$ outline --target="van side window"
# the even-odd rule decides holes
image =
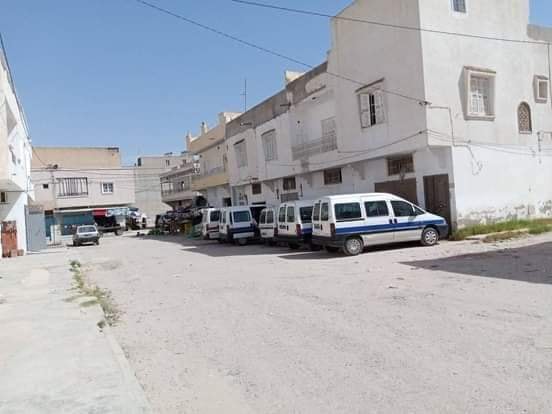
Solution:
[[[366,212],[367,217],[377,217],[388,216],[389,214],[389,210],[386,202],[384,201],[371,201],[369,202],[365,202],[365,206]]]
[[[274,223],[274,212],[271,210],[267,212],[266,218],[266,222],[267,224],[271,224]]]
[[[285,222],[286,210],[286,208],[285,207],[281,207],[279,210],[278,222],[282,223]]]
[[[415,212],[413,206],[409,203],[402,201],[391,201],[394,213],[396,217],[406,217],[415,216]]]
[[[287,209],[287,222],[290,223],[294,223],[295,221],[295,208],[292,206],[288,206]]]
[[[316,203],[314,206],[313,213],[312,217],[313,221],[319,221],[320,219],[320,203]]]
[[[302,207],[299,209],[300,213],[301,222],[304,223],[312,223],[312,217],[313,207]]]
[[[335,217],[337,221],[342,221],[355,220],[362,219],[362,215],[361,210],[360,203],[344,203],[340,204],[335,204],[334,209],[335,213]]]
[[[328,203],[324,203],[321,205],[321,209],[320,220],[323,221],[328,221],[329,219],[329,208]]]
[[[267,213],[266,211],[262,211],[260,217],[259,221],[261,225],[266,223],[266,217]]]

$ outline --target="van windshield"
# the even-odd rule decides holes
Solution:
[[[302,207],[300,208],[300,212],[301,222],[304,223],[311,223],[312,221],[312,219],[313,207]]]
[[[216,210],[218,211],[212,211],[210,214],[210,221],[212,222],[216,222],[220,220],[220,211]]]
[[[236,211],[238,212],[234,212],[233,215],[234,223],[239,223],[250,222],[251,220],[251,216],[249,211]]]

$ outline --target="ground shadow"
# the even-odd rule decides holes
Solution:
[[[548,242],[519,248],[506,249],[495,251],[442,258],[430,260],[402,262],[402,264],[425,269],[492,278],[520,281],[539,284],[552,284],[552,243]]]

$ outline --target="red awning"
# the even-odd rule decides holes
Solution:
[[[107,209],[96,209],[94,210],[93,211],[93,216],[98,217],[105,217],[107,212]]]

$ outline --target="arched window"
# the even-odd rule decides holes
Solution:
[[[532,133],[532,128],[531,111],[530,107],[527,103],[523,102],[518,106],[518,124],[520,133]]]

